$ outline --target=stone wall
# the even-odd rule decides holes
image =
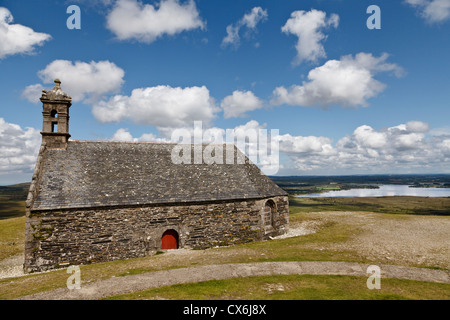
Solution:
[[[281,196],[265,199],[238,201],[226,201],[184,205],[173,205],[91,209],[39,211],[28,211],[26,225],[25,263],[24,268],[25,272],[41,271],[71,265],[78,265],[151,255],[161,248],[161,237],[166,230],[173,229],[179,234],[179,247],[201,249],[216,246],[230,245],[265,239],[287,232],[289,220],[288,196]],[[271,217],[265,215],[265,204],[270,199],[276,204]],[[267,223],[266,219],[271,219],[271,223]]]

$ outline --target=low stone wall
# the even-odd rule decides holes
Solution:
[[[69,265],[78,265],[122,259],[140,257],[152,254],[161,248],[161,237],[166,230],[173,229],[179,234],[179,247],[201,249],[216,246],[230,245],[266,239],[270,236],[280,235],[287,231],[289,220],[288,197],[282,196],[264,199],[237,201],[226,201],[185,205],[146,206],[121,208],[79,209],[45,211],[27,211],[24,272],[42,271]],[[264,206],[269,199],[277,205],[270,224],[265,223]]]

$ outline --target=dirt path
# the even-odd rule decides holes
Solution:
[[[297,262],[267,262],[200,266],[152,272],[109,279],[86,284],[81,283],[81,288],[70,290],[66,288],[58,289],[20,298],[22,300],[54,300],[77,299],[88,300],[129,293],[158,287],[186,283],[192,283],[201,281],[226,279],[238,277],[273,275],[290,275],[294,274],[305,275],[349,275],[367,277],[367,265],[357,263],[341,262],[319,262],[307,261]],[[381,278],[393,278],[434,282],[445,283],[450,283],[450,274],[446,271],[387,265],[380,265],[381,273]]]

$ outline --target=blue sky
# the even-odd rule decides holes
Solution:
[[[195,120],[203,121],[205,127],[222,130],[241,126],[279,130],[280,158],[279,175],[410,173],[450,173],[450,62],[450,0],[363,1],[359,0],[272,1],[234,0],[144,0],[52,1],[0,0],[0,88],[2,100],[0,104],[0,185],[30,180],[40,139],[41,117],[40,90],[52,88],[55,76],[61,79],[63,88],[73,99],[70,122],[72,140],[114,140],[159,141],[169,138],[174,129],[193,126]],[[71,15],[65,11],[71,4],[81,8],[81,29],[67,29],[66,21]],[[365,12],[370,4],[380,7],[381,29],[367,29],[366,22],[370,15]]]

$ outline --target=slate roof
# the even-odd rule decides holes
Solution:
[[[265,198],[273,196],[288,195],[246,158],[246,164],[174,164],[171,159],[172,148],[177,144],[161,143],[153,143],[69,141],[67,150],[45,149],[42,155],[42,163],[37,191],[31,210],[50,210],[68,208],[86,208],[91,207],[200,202],[204,201]]]

